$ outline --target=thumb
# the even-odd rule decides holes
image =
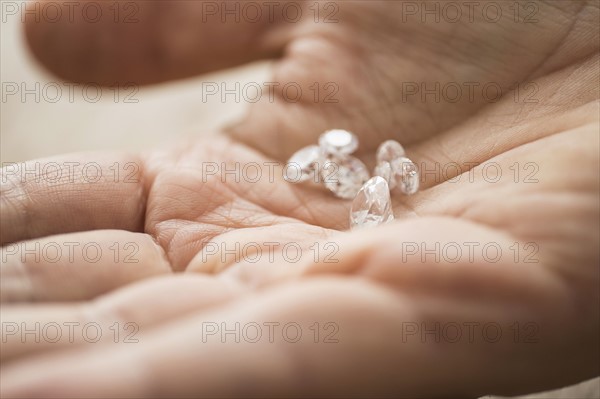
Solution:
[[[26,5],[23,16],[27,41],[35,57],[53,73],[67,80],[105,84],[126,83],[147,84],[187,77],[264,58],[275,57],[285,45],[287,34],[296,21],[298,4],[289,2],[263,2],[163,1],[100,2],[87,0],[82,2],[37,2]]]

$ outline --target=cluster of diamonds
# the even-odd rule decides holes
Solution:
[[[394,220],[390,195],[390,191],[398,187],[401,192],[406,195],[411,195],[417,192],[419,188],[419,175],[416,165],[406,156],[404,148],[397,142],[393,140],[387,140],[379,146],[376,156],[376,165],[373,178],[369,179],[360,189],[353,202],[350,214],[350,225],[352,229],[377,226]]]
[[[327,131],[319,137],[318,144],[303,148],[295,153],[289,160],[286,166],[284,177],[287,181],[296,183],[314,179],[322,182],[337,197],[345,199],[354,199],[350,214],[350,224],[352,228],[372,227],[392,221],[394,217],[392,209],[390,191],[398,188],[404,195],[412,195],[419,190],[419,173],[415,164],[408,158],[402,145],[393,140],[386,141],[380,145],[376,154],[376,166],[374,172],[374,177],[370,178],[368,170],[364,163],[351,155],[358,149],[358,138],[352,133],[346,130],[336,129]]]
[[[301,149],[290,158],[286,166],[284,177],[287,181],[296,183],[320,177],[326,187],[337,197],[345,199],[351,199],[355,197],[363,185],[370,177],[367,167],[358,159],[352,156],[358,147],[358,138],[352,133],[346,130],[336,129],[327,131],[320,136],[317,145],[312,145]]]

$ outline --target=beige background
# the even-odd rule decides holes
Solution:
[[[220,73],[144,89],[133,95],[138,103],[124,103],[124,97],[133,91],[121,91],[117,102],[114,97],[115,92],[108,89],[102,89],[100,100],[95,104],[86,99],[80,86],[73,89],[73,99],[69,98],[69,88],[49,75],[35,62],[27,51],[20,27],[19,17],[13,16],[2,21],[0,32],[0,76],[3,86],[0,107],[0,159],[2,163],[15,162],[69,152],[92,150],[123,149],[136,150],[174,141],[181,137],[199,135],[203,132],[213,131],[223,124],[241,117],[245,111],[248,104],[242,99],[237,103],[231,95],[224,103],[219,96],[210,96],[203,102],[203,83],[227,84],[227,88],[233,88],[236,81],[242,86],[248,82],[268,82],[268,63],[261,63]],[[526,396],[528,398],[600,398],[600,379],[595,379],[574,387],[552,392]],[[39,103],[33,94],[28,94],[23,102],[20,86],[18,94],[5,97],[4,88],[13,83],[20,85],[25,82],[27,89],[35,90],[35,84],[39,83]],[[55,99],[57,86],[61,89],[62,95],[56,103],[46,101]],[[91,87],[88,92],[91,98],[96,94]]]
[[[241,87],[250,82],[268,82],[268,63],[259,63],[218,74],[142,89],[133,96],[138,103],[124,103],[124,96],[133,94],[133,90],[119,90],[120,97],[115,101],[115,91],[105,88],[101,90],[101,99],[94,104],[83,95],[83,86],[73,88],[73,98],[69,99],[69,87],[49,74],[39,66],[27,51],[21,29],[19,16],[3,16],[7,21],[2,23],[0,38],[0,73],[3,86],[0,121],[1,146],[0,159],[4,162],[20,161],[62,153],[85,150],[122,149],[138,149],[176,140],[181,136],[197,135],[201,132],[213,130],[224,123],[239,118],[245,111],[247,105],[242,98],[237,103],[232,95],[228,96],[225,104],[218,95],[208,96],[203,103],[203,84],[218,84],[227,83],[227,88],[233,89],[237,81]],[[27,90],[34,90],[38,82],[40,98],[37,103],[34,94],[27,94],[23,101],[20,87],[17,95],[6,95],[4,88],[14,83],[20,86],[24,83]],[[63,93],[57,102],[53,103],[57,86]],[[92,99],[97,91],[91,86],[87,92]]]

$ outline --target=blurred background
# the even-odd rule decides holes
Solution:
[[[16,162],[68,152],[91,150],[120,149],[134,150],[155,146],[163,142],[171,142],[183,136],[197,135],[204,131],[212,131],[225,124],[242,116],[249,104],[242,98],[236,102],[233,95],[227,97],[225,103],[219,95],[208,95],[206,88],[220,87],[224,84],[233,89],[238,81],[241,87],[248,83],[268,81],[269,63],[263,62],[217,74],[139,89],[136,93],[136,88],[103,88],[98,91],[96,87],[70,86],[47,73],[28,52],[19,15],[3,15],[0,34],[0,72],[2,83],[2,94],[0,114],[0,158],[2,162]],[[94,99],[99,92],[99,100]]]
[[[152,147],[184,137],[190,137],[217,130],[221,126],[242,117],[249,104],[242,98],[238,101],[231,95],[224,102],[219,95],[206,95],[205,87],[225,84],[227,88],[233,88],[238,81],[242,87],[248,83],[256,82],[260,85],[269,80],[269,63],[261,62],[219,73],[141,89],[114,89],[89,87],[86,93],[82,86],[71,86],[55,78],[38,65],[27,49],[19,16],[3,16],[0,31],[0,76],[2,83],[2,97],[0,105],[0,159],[1,163],[16,162],[70,152],[113,149],[134,150]],[[600,398],[600,379],[595,379],[575,386],[555,391],[525,396],[520,398]]]

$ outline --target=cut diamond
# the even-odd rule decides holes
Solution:
[[[358,159],[351,156],[338,157],[330,156],[324,163],[321,173],[325,186],[338,197],[346,199],[350,199],[354,198],[363,185],[369,178],[369,172],[365,165]]]
[[[396,183],[404,194],[411,195],[417,192],[419,188],[420,179],[417,167],[411,160],[405,157],[401,157],[391,162],[391,167],[394,179]]]
[[[317,171],[318,165],[321,155],[319,147],[315,145],[310,145],[294,153],[285,166],[283,175],[285,180],[289,182],[296,183],[302,182],[310,179],[314,177]]]
[[[401,192],[407,195],[415,194],[419,188],[419,173],[416,165],[410,159],[406,158],[404,149],[401,144],[393,140],[387,140],[379,146],[376,156],[377,165],[375,169],[375,174],[381,176],[388,182],[390,189],[394,189],[395,187],[399,187]]]
[[[372,227],[392,221],[394,216],[392,211],[390,193],[388,185],[385,179],[379,176],[375,176],[367,181],[361,188],[353,201],[350,216],[350,225],[352,229],[367,227]]]
[[[401,144],[394,140],[387,140],[380,145],[377,152],[376,157],[377,164],[384,162],[391,162],[394,160],[405,156],[405,150]]]
[[[390,163],[386,161],[382,161],[376,166],[374,171],[374,175],[379,176],[385,179],[388,184],[390,190],[394,189],[396,185],[396,181],[393,177],[392,168]]]
[[[335,129],[324,132],[319,138],[319,145],[326,154],[341,155],[348,155],[354,152],[358,147],[358,140],[355,135],[348,131],[340,129]]]

